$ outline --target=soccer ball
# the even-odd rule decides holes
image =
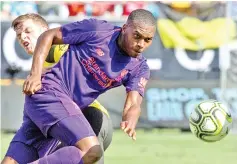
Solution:
[[[191,113],[189,121],[191,131],[194,134],[200,139],[207,142],[213,142],[218,141],[225,137],[229,132],[232,121],[231,115],[227,108],[221,103],[215,100],[209,100],[199,103],[197,106]]]

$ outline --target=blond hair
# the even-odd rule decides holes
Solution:
[[[44,27],[48,28],[48,24],[46,20],[38,14],[33,13],[29,13],[27,14],[21,15],[17,17],[17,18],[13,20],[11,27],[14,29],[16,28],[19,23],[21,23],[26,20],[30,20],[29,19],[37,23],[38,23]]]

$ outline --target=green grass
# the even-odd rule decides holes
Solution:
[[[228,135],[227,137],[220,141],[215,143],[206,143],[196,138],[193,134],[189,133],[181,133],[176,131],[158,130],[149,131],[139,130],[137,134],[137,141],[133,141],[126,135],[117,129],[114,133],[113,141],[111,145],[105,154],[105,164],[226,164],[228,161],[228,164],[237,164],[237,136],[232,134]],[[12,137],[12,135],[2,133],[1,146],[2,153],[1,160]]]

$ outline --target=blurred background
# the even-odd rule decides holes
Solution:
[[[144,54],[151,70],[151,79],[148,84],[142,106],[143,110],[138,126],[138,140],[134,143],[118,129],[121,119],[121,114],[125,98],[125,89],[121,87],[114,89],[99,97],[100,102],[109,110],[115,130],[112,144],[106,153],[105,164],[140,164],[149,163],[154,164],[158,163],[171,164],[202,164],[211,163],[220,164],[224,162],[237,163],[237,122],[237,42],[236,38],[237,2],[215,2],[207,1],[193,2],[185,1],[181,2],[163,1],[158,2],[114,1],[101,2],[95,1],[82,1],[78,2],[72,1],[19,1],[15,2],[9,1],[1,2],[1,152],[1,160],[14,133],[20,126],[22,122],[24,96],[21,91],[22,83],[28,74],[31,67],[32,58],[26,54],[17,42],[15,34],[11,27],[11,21],[19,15],[27,13],[37,13],[43,16],[49,23],[51,28],[70,22],[92,17],[106,20],[119,26],[124,24],[130,12],[139,8],[147,9],[153,13],[157,20],[157,32],[152,44]],[[219,142],[210,144],[200,141],[190,132],[188,119],[191,112],[201,100],[215,99],[224,103],[230,110],[234,120],[230,135]]]

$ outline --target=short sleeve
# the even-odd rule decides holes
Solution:
[[[94,19],[84,19],[84,20],[71,23],[61,26],[62,36],[64,45],[65,44],[79,44],[83,42],[89,41],[95,39],[97,33],[102,30],[107,30],[108,28],[112,28],[112,25],[108,23],[106,21]]]
[[[144,91],[147,83],[150,77],[150,70],[146,62],[144,61],[139,67],[131,71],[130,76],[129,74],[128,80],[124,83],[125,89],[126,87],[126,92],[134,91],[138,91],[141,96],[144,97]]]

